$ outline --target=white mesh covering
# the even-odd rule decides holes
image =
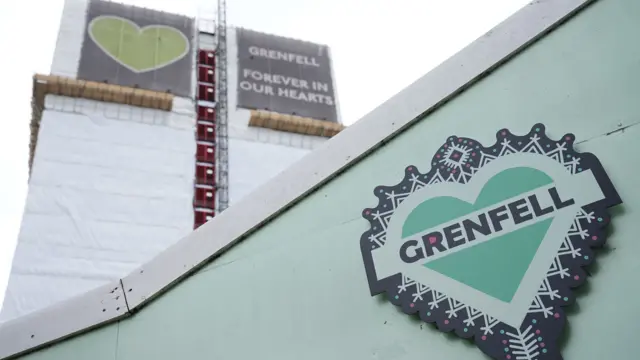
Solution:
[[[43,114],[24,215],[3,308],[0,317],[4,321],[82,293],[125,275],[191,231],[193,226],[192,204],[195,143],[193,131],[193,117],[160,111],[83,100],[49,96],[47,100],[48,109]]]

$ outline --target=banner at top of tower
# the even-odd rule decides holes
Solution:
[[[194,19],[184,16],[110,2],[97,0],[92,0],[88,6],[84,38],[77,78],[158,91],[167,91],[179,96],[189,97],[192,92],[192,70],[193,66],[192,45],[194,30]]]
[[[328,46],[286,38],[238,28],[236,32],[238,55],[238,107],[260,110],[265,110],[334,122],[338,121],[336,102],[329,50]]]

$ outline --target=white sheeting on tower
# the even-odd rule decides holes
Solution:
[[[192,201],[195,145],[192,116],[77,99],[47,96],[47,109],[42,117],[25,210],[3,308],[0,319],[7,320],[83,293],[125,275],[190,232],[193,227]]]
[[[86,292],[106,283],[122,277],[170,246],[193,229],[193,200],[196,146],[194,104],[192,99],[176,98],[171,112],[48,95],[42,117],[24,214],[5,298],[0,315],[0,322],[15,318]],[[229,83],[229,159],[229,185],[230,205],[244,197],[328,139],[248,126],[250,111],[236,108],[237,78],[237,49],[234,31],[229,31],[228,45]],[[85,25],[86,0],[66,0],[51,73],[76,78]],[[200,36],[198,40],[204,48],[211,48],[214,39]]]
[[[229,158],[230,168],[229,181],[230,185],[229,194],[231,204],[250,194],[254,190],[261,185],[284,170],[289,166],[300,159],[310,151],[279,145],[235,139],[229,139]]]

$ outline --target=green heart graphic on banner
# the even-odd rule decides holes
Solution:
[[[88,27],[89,36],[107,55],[123,66],[136,73],[147,72],[165,67],[183,58],[189,51],[189,42],[186,36],[180,31],[172,27],[161,25],[152,25],[141,27],[127,19],[115,16],[99,16],[92,20]]]
[[[554,218],[551,218],[492,239],[486,242],[446,255],[425,263],[424,266],[502,301],[510,303]],[[489,207],[502,201],[552,183],[552,179],[546,173],[530,168],[520,167],[502,171],[489,180],[482,189],[475,203],[471,204],[454,197],[439,197],[426,200],[412,211],[405,221],[402,228],[402,237],[408,237],[425,230]]]

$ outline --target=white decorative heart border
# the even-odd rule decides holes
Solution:
[[[477,169],[474,175],[467,183],[449,182],[441,182],[415,191],[394,209],[393,217],[387,227],[385,245],[371,252],[378,277],[387,277],[400,271],[405,276],[430,287],[434,287],[476,309],[491,314],[500,321],[518,328],[528,312],[532,298],[536,293],[541,282],[546,276],[549,264],[556,255],[566,233],[574,222],[575,215],[581,207],[603,199],[604,195],[590,170],[585,170],[576,174],[569,173],[557,162],[545,156],[521,152],[498,158]],[[552,218],[554,219],[511,302],[506,303],[471,287],[465,286],[435,271],[424,267],[424,261],[408,264],[396,257],[402,243],[402,225],[411,212],[424,201],[430,198],[445,196],[453,196],[473,205],[487,182],[497,174],[514,166],[534,168],[543,172],[553,179],[554,183],[493,204],[494,207],[507,204],[522,197],[546,191],[549,186],[556,187],[564,197],[574,199],[575,203],[558,211],[540,216],[534,222]],[[501,233],[495,233],[484,239],[477,239],[467,246],[475,246]],[[526,222],[512,228],[505,228],[504,231],[513,231],[532,224]],[[445,252],[449,255],[467,247],[464,245]],[[440,258],[444,254],[435,254],[430,260]],[[455,223],[456,219],[440,225],[445,226]]]
[[[609,224],[607,209],[622,202],[598,159],[590,153],[577,153],[573,148],[575,137],[571,134],[566,135],[558,141],[551,140],[545,134],[545,126],[537,123],[526,136],[516,136],[503,129],[497,133],[497,143],[487,149],[475,140],[451,136],[432,158],[432,170],[425,174],[419,172],[415,166],[407,166],[403,181],[394,186],[379,186],[373,191],[380,201],[377,208],[363,210],[363,217],[368,220],[372,227],[361,236],[361,249],[370,289],[372,295],[386,293],[389,301],[398,306],[407,314],[417,314],[426,322],[436,324],[439,330],[446,332],[453,331],[462,338],[473,338],[479,348],[495,359],[562,360],[557,342],[566,321],[562,307],[572,304],[574,299],[571,289],[584,283],[586,275],[582,267],[591,263],[594,257],[591,248],[602,246],[605,242],[604,228]],[[549,268],[547,275],[531,302],[528,312],[520,327],[509,326],[489,314],[483,312],[401,273],[379,279],[373,262],[372,251],[385,245],[389,222],[399,204],[416,191],[428,185],[440,182],[453,182],[466,184],[479,169],[496,158],[522,152],[546,156],[559,162],[572,175],[590,169],[605,196],[603,200],[581,207]],[[459,155],[455,160],[451,155],[455,152]]]
[[[149,25],[142,27],[130,20],[122,17],[111,15],[101,15],[92,19],[87,26],[86,30],[89,37],[97,47],[101,49],[105,54],[120,65],[133,72],[139,74],[157,70],[164,68],[184,58],[191,50],[191,45],[189,40],[183,32],[173,27],[165,25]],[[95,22],[102,19],[116,19],[121,20],[130,24],[137,29],[139,34],[148,28],[162,28],[174,30],[182,36],[185,41],[186,45],[185,51],[173,60],[164,64],[161,66],[142,70],[138,70],[124,63],[107,51],[94,37],[91,30]]]

